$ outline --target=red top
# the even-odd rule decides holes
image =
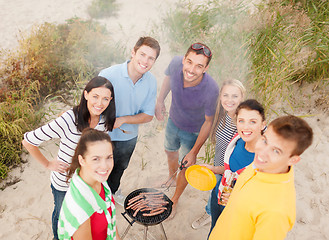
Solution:
[[[107,229],[108,223],[104,212],[100,213],[95,212],[90,218],[91,231],[93,240],[105,240],[107,237]],[[99,194],[101,198],[105,201],[105,194],[104,187],[102,186],[100,194]],[[112,210],[110,206],[108,209],[108,210],[111,216],[112,214]],[[113,196],[111,200],[112,201],[114,201]],[[73,240],[73,236],[71,239]]]

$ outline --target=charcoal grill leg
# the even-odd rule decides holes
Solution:
[[[145,226],[144,229],[144,240],[147,240],[147,236],[148,226]]]
[[[167,238],[163,225],[161,221],[160,226],[163,232],[165,239],[166,240],[167,240]]]
[[[131,226],[129,223],[125,231],[121,237],[121,240],[123,240],[128,232]]]

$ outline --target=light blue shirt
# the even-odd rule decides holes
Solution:
[[[114,90],[116,109],[116,117],[119,117],[144,113],[152,116],[154,115],[157,87],[156,79],[151,72],[147,72],[134,84],[128,74],[127,64],[130,62],[128,60],[127,62],[109,67],[101,71],[98,75],[106,78],[112,83]],[[110,136],[113,141],[126,141],[138,136],[138,124],[124,124],[119,128],[132,132],[128,134],[123,132],[119,129],[115,129],[109,133]]]

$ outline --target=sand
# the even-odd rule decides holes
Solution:
[[[315,135],[314,143],[302,156],[302,161],[297,165],[295,173],[297,197],[297,217],[295,226],[285,239],[292,240],[325,239],[329,238],[329,191],[325,191],[329,181],[329,164],[326,160],[329,153],[328,143],[329,139],[329,122],[327,113],[317,111],[311,105],[308,109],[304,109],[295,114],[300,115],[312,113],[306,119],[313,128]],[[28,162],[12,172],[8,179],[20,181],[0,191],[0,239],[52,239],[51,222],[51,214],[53,207],[53,201],[50,187],[49,172],[28,155],[23,154],[22,158]],[[2,35],[0,46],[4,48],[14,48],[17,44],[17,36],[22,31],[28,30],[33,24],[40,24],[46,21],[60,23],[74,16],[89,18],[85,10],[92,0],[73,0],[69,1],[59,0],[16,0],[8,1],[0,0],[0,27]],[[163,147],[164,133],[163,124],[155,120],[140,127],[139,139],[129,166],[123,177],[121,187],[124,194],[128,194],[133,190],[144,187],[151,187],[167,176],[167,167],[166,158]],[[138,1],[130,0],[118,0],[119,7],[118,16],[100,20],[111,32],[114,39],[123,42],[127,45],[127,49],[131,49],[139,36],[146,35],[151,31],[153,22],[161,21],[160,17],[176,0],[161,1],[145,0]],[[209,193],[200,191],[188,186],[181,198],[178,207],[178,212],[174,219],[163,222],[168,239],[173,240],[187,239],[192,240],[206,239],[209,229],[209,224],[197,230],[191,228],[192,221],[203,213]],[[152,70],[158,81],[159,89],[163,78],[163,73],[171,58],[166,42],[161,40],[159,35],[162,52]],[[51,141],[42,145],[42,150],[49,159],[55,158],[57,151],[57,141]],[[130,230],[126,239],[142,239],[143,233],[143,226],[135,223]],[[128,225],[127,221],[119,214],[125,211],[118,205],[117,212],[119,233],[122,234]],[[159,226],[149,227],[149,239],[161,239]],[[174,194],[174,187],[165,193],[170,197]]]

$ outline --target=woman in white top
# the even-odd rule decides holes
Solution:
[[[106,79],[102,77],[95,77],[87,84],[84,90],[79,104],[64,113],[59,117],[45,125],[33,131],[24,134],[24,139],[22,143],[29,153],[45,167],[51,171],[51,187],[54,198],[54,210],[52,216],[52,226],[54,239],[58,239],[57,230],[58,217],[65,194],[69,187],[66,181],[66,171],[71,163],[74,152],[83,130],[88,127],[104,131],[112,131],[115,120],[116,113],[115,109],[114,92],[112,84]],[[60,138],[60,144],[57,158],[50,161],[41,153],[38,147],[40,144],[54,138]]]

